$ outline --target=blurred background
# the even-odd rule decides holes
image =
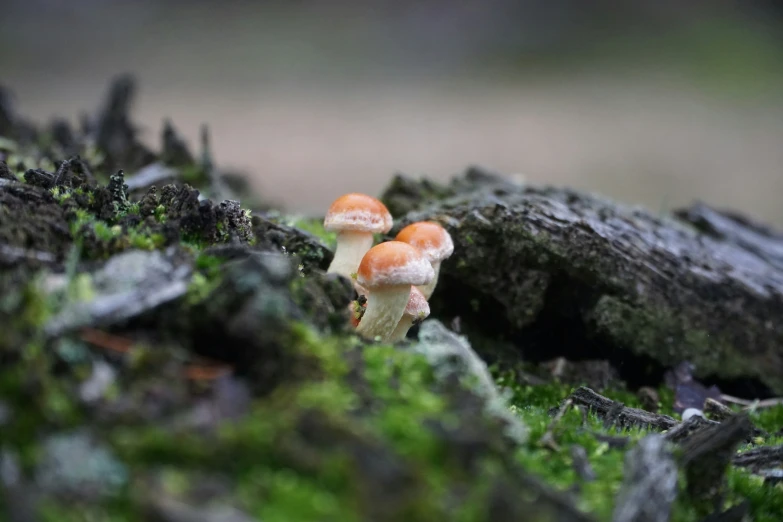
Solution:
[[[717,206],[734,208],[783,226],[783,0],[465,0],[456,3],[443,0],[224,1],[190,0],[3,0],[0,4],[0,83],[12,88],[20,110],[41,123],[59,114],[73,120],[100,105],[110,77],[127,72],[136,74],[141,85],[135,113],[149,143],[157,147],[162,120],[168,116],[195,148],[201,122],[210,124],[217,163],[247,172],[261,195],[295,212],[318,214],[338,195],[349,190],[378,194],[396,171],[445,180],[472,164],[526,177],[529,181],[575,186],[659,211],[700,199]]]

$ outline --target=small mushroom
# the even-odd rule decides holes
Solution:
[[[388,241],[372,247],[363,257],[358,268],[357,282],[368,291],[366,309],[357,328],[357,333],[366,338],[380,337],[382,341],[388,341],[401,319],[410,298],[411,286],[428,284],[435,275],[430,263],[419,250],[406,243],[395,241]]]
[[[408,303],[400,320],[395,329],[392,333],[389,341],[394,342],[398,342],[403,340],[414,323],[422,320],[429,316],[430,312],[430,308],[426,299],[420,290],[416,287],[412,285]]]
[[[441,263],[453,254],[454,246],[451,236],[440,224],[433,222],[417,222],[403,228],[397,235],[395,240],[407,243],[419,249],[429,260],[433,268],[435,276],[430,283],[419,287],[426,299],[430,298],[434,291],[437,284]]]
[[[391,228],[393,223],[391,215],[383,203],[377,199],[367,195],[356,193],[350,193],[342,196],[333,202],[326,215],[324,221],[324,230],[337,232],[337,241],[334,257],[327,271],[329,273],[338,273],[350,279],[357,270],[363,256],[373,245],[373,235],[388,232]]]

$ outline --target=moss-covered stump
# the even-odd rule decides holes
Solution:
[[[168,121],[158,153],[138,142],[129,112],[134,82],[123,77],[114,84],[103,108],[77,129],[60,120],[41,130],[16,115],[3,88],[0,94],[0,519],[15,521],[339,521],[637,521],[668,513],[676,522],[698,522],[705,516],[749,516],[760,522],[783,520],[783,494],[776,474],[781,465],[783,406],[745,413],[748,425],[721,446],[720,459],[705,458],[704,440],[715,445],[732,425],[732,409],[722,405],[717,421],[674,419],[672,391],[663,385],[637,397],[628,392],[609,360],[557,361],[534,367],[521,359],[514,332],[537,329],[530,346],[552,355],[562,350],[554,331],[573,341],[595,335],[581,314],[589,289],[587,261],[567,270],[566,254],[543,240],[584,196],[563,200],[560,192],[528,192],[476,170],[448,187],[397,178],[386,196],[395,212],[426,206],[431,197],[458,245],[435,295],[432,317],[416,327],[407,340],[392,346],[358,339],[350,325],[352,285],[347,279],[326,274],[335,239],[319,222],[263,210],[264,203],[240,204],[235,190],[242,187],[213,166],[205,131],[200,155],[191,153]],[[497,221],[508,230],[489,233],[488,217],[467,207],[469,200],[534,197],[550,205],[548,232],[531,232],[520,219]],[[654,475],[667,478],[657,490],[646,471],[664,462]],[[564,272],[546,271],[558,251]],[[474,342],[459,334],[455,311]],[[498,359],[489,369],[477,352]],[[537,251],[541,259],[533,270],[526,265]],[[485,272],[491,266],[507,270],[505,275]],[[602,396],[579,385],[606,389]],[[501,200],[495,212],[512,212]]]
[[[447,316],[460,316],[467,324],[491,336],[503,335],[530,357],[565,355],[626,360],[641,381],[684,360],[695,364],[697,376],[750,385],[757,394],[783,393],[783,267],[783,236],[739,216],[713,211],[702,205],[671,215],[656,215],[574,190],[518,184],[473,168],[447,186],[397,177],[381,198],[398,213],[393,233],[412,221],[437,220],[451,232],[458,254],[442,265],[442,283],[432,305]]]

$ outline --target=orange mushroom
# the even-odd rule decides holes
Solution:
[[[415,286],[411,286],[410,296],[406,307],[402,316],[395,329],[390,336],[389,341],[394,342],[402,341],[406,337],[408,332],[415,322],[420,321],[429,316],[430,312],[430,307],[423,293]]]
[[[425,285],[431,281],[434,276],[433,268],[427,258],[415,247],[399,241],[388,241],[372,247],[362,258],[357,274],[357,282],[368,291],[366,310],[357,328],[357,333],[366,338],[380,337],[384,341],[388,341],[402,317],[409,300],[412,285]]]
[[[434,277],[430,283],[419,287],[426,299],[430,298],[437,284],[441,263],[453,254],[454,246],[451,236],[439,223],[424,221],[414,223],[403,228],[397,235],[395,240],[407,243],[419,249],[430,262],[434,271]]]
[[[356,193],[350,193],[342,196],[333,202],[324,219],[324,230],[337,232],[337,243],[333,259],[327,271],[329,273],[338,273],[350,279],[357,270],[363,256],[373,245],[373,234],[389,232],[393,223],[391,215],[383,203],[377,199],[367,195]]]

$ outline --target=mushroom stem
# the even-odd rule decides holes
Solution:
[[[434,273],[434,276],[430,283],[416,287],[420,290],[427,300],[429,300],[435,289],[437,285],[439,273],[441,262],[431,262]]]
[[[404,313],[388,340],[393,343],[395,343],[404,340],[406,337],[408,332],[413,325],[415,317]]]
[[[410,285],[394,285],[386,287],[380,287],[369,293],[365,312],[356,330],[360,336],[370,339],[380,337],[382,341],[388,341],[403,315],[410,296]]]
[[[356,272],[361,261],[364,255],[373,245],[374,238],[372,233],[351,231],[343,231],[338,234],[336,247],[333,259],[326,273],[337,273],[351,279],[352,274]]]

